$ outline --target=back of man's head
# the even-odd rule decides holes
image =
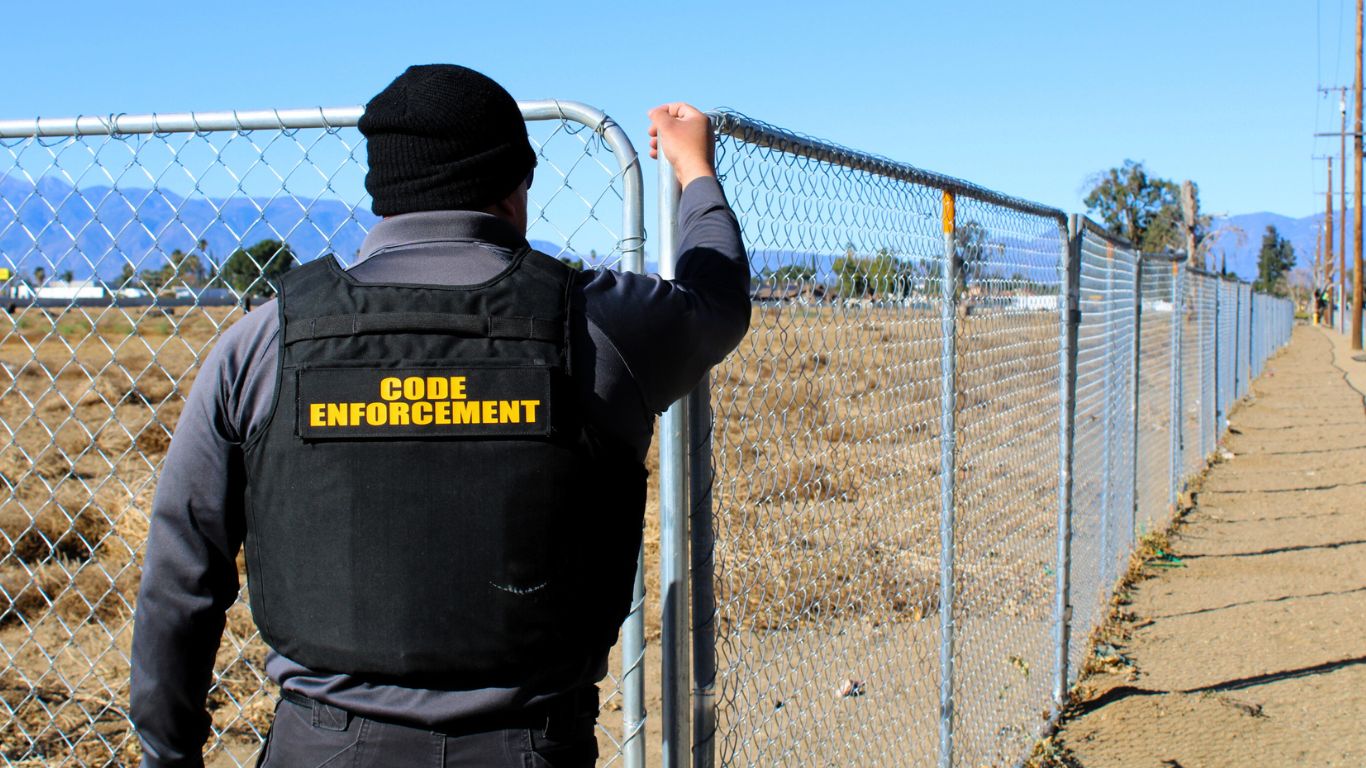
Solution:
[[[487,76],[462,66],[446,64],[413,65],[368,102],[357,127],[366,138],[369,167],[365,183],[375,215],[387,216],[430,210],[480,210],[506,198],[530,175],[536,161],[519,108],[509,93]]]

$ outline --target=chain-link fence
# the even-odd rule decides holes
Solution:
[[[1075,675],[1138,529],[1159,527],[1178,493],[1215,450],[1229,409],[1290,333],[1289,303],[1137,251],[1083,219],[904,165],[819,142],[733,115],[717,115],[719,168],[751,253],[753,330],[711,377],[711,393],[671,412],[660,432],[660,530],[646,533],[663,589],[660,751],[665,766],[682,766],[691,743],[696,764],[1009,765],[1022,755]],[[3,655],[0,755],[12,765],[132,764],[138,749],[126,715],[131,614],[156,475],[199,360],[288,265],[332,254],[349,262],[370,227],[358,109],[0,122],[0,265],[13,273],[2,294],[11,319],[0,340],[0,420],[10,439],[0,455],[0,645]],[[568,102],[523,103],[540,160],[531,192],[531,243],[570,262],[641,270],[643,189],[631,144],[601,112]],[[275,701],[250,613],[241,602],[230,610],[211,695],[211,765],[249,764]],[[645,765],[644,575],[606,687],[599,739],[603,764]],[[661,273],[670,274],[672,250],[661,242]]]
[[[692,732],[692,764],[1010,765],[1021,758],[1088,652],[1087,636],[1100,622],[1139,531],[1163,526],[1184,483],[1201,470],[1218,434],[1213,425],[1240,390],[1225,384],[1224,410],[1213,412],[1216,364],[1230,376],[1238,364],[1227,354],[1214,358],[1216,295],[1173,254],[1146,256],[1083,218],[1074,219],[1070,238],[1063,214],[904,165],[808,138],[730,113],[715,114],[719,173],[750,250],[754,307],[749,336],[711,376],[708,396],[691,400],[693,500],[693,617],[667,618],[662,632],[682,650],[691,627],[694,675],[665,676],[666,687],[693,684],[694,710],[677,706],[675,734]],[[1268,311],[1224,312],[1223,344],[1253,371],[1289,337],[1288,302],[1263,296]],[[665,765],[686,763],[686,746],[665,741]],[[1229,301],[1252,301],[1248,287],[1229,283]],[[1266,347],[1249,344],[1249,332],[1268,335]]]
[[[0,503],[0,730],[0,751],[7,765],[134,765],[138,749],[126,712],[131,619],[155,479],[198,364],[223,330],[271,293],[269,281],[296,263],[333,255],[349,263],[375,220],[363,187],[365,151],[355,124],[360,108],[0,122],[0,264],[12,274],[2,289],[10,323],[0,333],[0,415],[9,444],[0,452],[5,497]],[[641,176],[634,151],[617,126],[599,111],[574,102],[522,102],[538,159],[528,212],[532,245],[570,262],[641,270],[643,252]],[[208,702],[213,722],[207,757],[212,765],[251,764],[276,701],[264,673],[264,650],[243,600],[231,608]],[[605,683],[600,749],[606,762],[643,763],[643,614],[638,600]]]

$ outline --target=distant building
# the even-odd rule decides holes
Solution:
[[[224,305],[237,304],[241,299],[241,295],[231,288],[218,287],[212,288],[198,288],[182,284],[174,288],[174,298],[178,300],[190,300],[203,305]]]
[[[767,284],[762,284],[753,290],[751,297],[753,301],[766,304],[783,303],[816,304],[824,302],[833,298],[833,292],[827,292],[826,286],[816,283],[793,282],[779,285]]]
[[[104,299],[110,297],[110,291],[103,282],[94,279],[65,281],[61,280],[49,280],[36,287],[25,282],[14,284],[10,290],[10,297],[17,299],[40,300],[59,300]]]

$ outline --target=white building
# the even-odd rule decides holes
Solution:
[[[93,279],[68,281],[50,280],[36,287],[26,283],[19,283],[13,286],[10,292],[11,296],[18,299],[57,300],[102,299],[109,297],[109,290],[103,282]]]

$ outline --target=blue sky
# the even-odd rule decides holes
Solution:
[[[61,4],[17,3],[6,9],[5,86],[0,92],[0,118],[360,104],[409,64],[448,60],[483,70],[520,98],[556,97],[594,103],[618,120],[640,148],[646,144],[644,111],[660,101],[682,99],[706,107],[727,106],[763,120],[1069,210],[1079,210],[1088,176],[1132,157],[1164,177],[1198,181],[1206,211],[1238,213],[1266,210],[1299,217],[1318,210],[1323,170],[1312,162],[1314,130],[1336,130],[1336,107],[1314,95],[1316,85],[1352,75],[1350,29],[1339,26],[1339,1],[1257,3],[1198,0],[1146,2],[845,2],[655,3],[272,2],[194,3],[147,6],[80,0]]]

